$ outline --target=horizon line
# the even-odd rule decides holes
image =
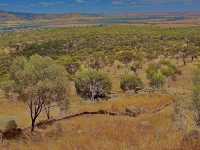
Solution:
[[[23,11],[14,11],[0,10],[0,14],[1,12],[8,13],[17,13],[26,14],[24,13],[30,14],[43,15],[47,14],[48,15],[55,14],[59,15],[60,13],[60,15],[65,14],[102,14],[106,15],[110,14],[113,15],[128,14],[139,14],[152,13],[150,14],[157,13],[200,13],[200,10],[196,10],[192,11],[188,10],[183,11],[179,10],[173,11],[150,11],[136,12],[132,11],[126,12],[80,12],[82,11],[78,12],[79,11],[75,12],[56,12],[58,13],[54,12],[55,13],[49,12],[39,12]]]

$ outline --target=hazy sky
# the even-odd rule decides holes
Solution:
[[[200,0],[0,0],[0,10],[12,11],[23,12],[46,13],[54,13],[71,12],[94,13],[115,13],[136,12],[164,12],[169,11],[173,12],[178,11],[200,11]]]

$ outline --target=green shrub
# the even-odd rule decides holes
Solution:
[[[162,88],[165,83],[165,82],[167,78],[171,78],[172,80],[176,80],[176,74],[180,73],[179,72],[174,64],[169,61],[165,60],[163,60],[158,63],[150,64],[146,71],[146,74],[147,78],[150,82],[150,86],[153,88],[158,89]]]
[[[9,131],[17,129],[18,126],[15,120],[11,120],[7,122],[5,129],[5,131]]]
[[[136,94],[137,92],[137,91],[143,88],[143,84],[142,80],[138,77],[134,75],[129,74],[127,75],[122,76],[120,84],[120,86],[123,91],[134,90]]]
[[[111,82],[107,75],[101,72],[93,70],[85,70],[80,72],[79,72],[75,80],[75,84],[76,90],[79,95],[84,98],[88,98],[91,100],[95,100],[100,98],[104,98],[108,96],[110,94],[111,90]]]
[[[159,62],[161,71],[163,74],[164,75],[167,77],[174,76],[177,72],[178,74],[178,71],[175,65],[169,61],[165,60]]]
[[[150,76],[149,81],[150,79],[150,86],[155,89],[159,89],[162,88],[165,83],[165,80],[166,78],[160,70],[159,70],[155,72]]]
[[[151,80],[150,79],[152,78],[153,74],[159,70],[159,65],[157,64],[150,64],[147,69],[146,71],[147,79]]]

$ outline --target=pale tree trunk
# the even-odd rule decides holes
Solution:
[[[48,104],[44,106],[45,111],[48,121],[50,118],[50,106]]]
[[[94,85],[90,85],[91,99],[90,97],[91,101],[95,101],[95,96],[96,94]]]
[[[90,97],[91,101],[95,101],[95,96],[97,95],[98,87],[98,86],[95,80],[94,79],[91,85],[90,83],[90,86],[91,98]]]

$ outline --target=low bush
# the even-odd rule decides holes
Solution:
[[[166,77],[162,74],[163,73],[159,71],[154,73],[153,73],[150,79],[150,86],[153,88],[158,89],[162,88],[165,83],[165,81]]]
[[[178,71],[175,65],[169,61],[165,60],[163,60],[159,62],[160,66],[160,69],[164,76],[165,75],[167,77],[173,77],[177,72],[178,74]]]
[[[138,77],[134,75],[130,74],[122,76],[120,84],[120,86],[123,91],[134,90],[135,92],[136,93],[143,88],[143,84],[142,80]]]
[[[94,100],[98,99],[105,98],[110,94],[111,90],[111,82],[107,75],[101,72],[94,70],[85,70],[78,73],[76,78],[75,81],[75,85],[77,93],[78,94],[82,97],[84,98],[88,98],[93,101]]]
[[[18,126],[15,120],[11,120],[7,122],[5,129],[5,131],[16,130]]]
[[[167,77],[168,77],[173,74],[174,74],[174,73],[173,69],[170,69],[166,67],[161,65],[162,64],[150,64],[147,69],[146,72],[146,76],[149,81],[150,86],[155,89],[159,89],[163,87],[166,81]]]

